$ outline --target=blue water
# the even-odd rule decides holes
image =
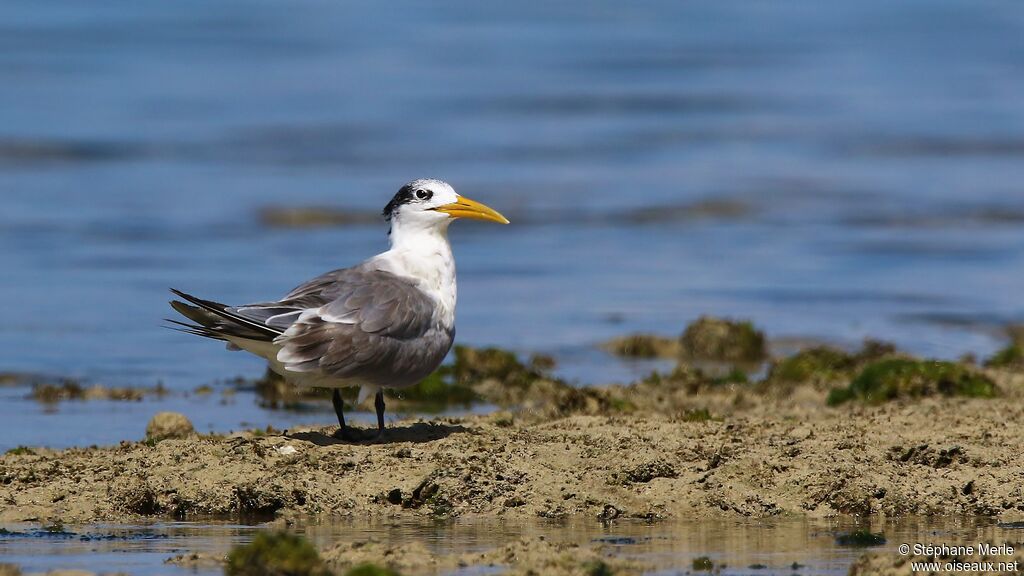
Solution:
[[[460,286],[458,341],[557,354],[563,375],[585,384],[626,380],[642,370],[601,354],[593,345],[609,337],[639,330],[675,334],[701,313],[749,318],[776,337],[813,337],[850,345],[867,336],[889,340],[914,353],[942,357],[989,353],[1001,344],[999,327],[1024,316],[1024,5],[1011,1],[812,1],[493,4],[277,1],[140,3],[12,0],[3,3],[0,34],[0,370],[73,376],[107,384],[164,385],[178,392],[221,378],[262,373],[260,361],[160,327],[170,286],[229,303],[268,299],[323,271],[355,263],[385,248],[384,224],[314,229],[268,228],[258,215],[267,206],[329,206],[363,212],[378,211],[406,179],[433,175],[510,216],[512,227],[460,223],[453,227]],[[88,430],[56,427],[12,401],[6,408],[55,443],[92,442]],[[712,200],[739,208],[722,214],[694,215],[684,208]]]

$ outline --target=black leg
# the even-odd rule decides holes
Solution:
[[[383,390],[378,390],[375,397],[375,405],[377,418],[378,430],[376,437],[379,438],[383,435],[385,427],[384,421],[385,405]]]
[[[340,393],[340,389],[334,388],[332,397],[332,401],[339,423],[339,430],[335,432],[334,437],[348,439],[348,430],[346,426],[343,412],[344,404]]]

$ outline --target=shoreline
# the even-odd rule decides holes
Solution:
[[[250,433],[122,443],[117,447],[17,450],[0,457],[0,522],[118,522],[157,517],[319,514],[362,517],[461,517],[643,519],[722,517],[764,518],[779,515],[833,516],[970,515],[1012,520],[1024,517],[1021,469],[1015,464],[1024,438],[1021,428],[1005,424],[1024,418],[1024,404],[1016,394],[1002,399],[928,398],[907,402],[822,408],[795,393],[786,403],[770,402],[722,416],[696,420],[686,415],[629,413],[538,418],[505,412],[462,418],[402,421],[391,427],[383,444],[348,444],[329,437],[334,427],[300,427],[282,434]]]

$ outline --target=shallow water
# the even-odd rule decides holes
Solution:
[[[122,441],[139,441],[144,439],[147,424],[156,412],[171,411],[186,414],[198,433],[226,433],[271,427],[280,430],[303,425],[331,425],[336,423],[336,416],[329,402],[309,401],[285,409],[264,407],[251,389],[237,391],[225,386],[209,394],[188,394],[170,393],[162,397],[146,397],[139,401],[69,400],[52,403],[45,403],[26,399],[31,390],[23,386],[13,387],[0,387],[0,421],[4,422],[3,432],[0,436],[0,453],[21,446],[41,446],[56,448],[96,445],[115,445]],[[385,417],[390,422],[417,415],[428,417],[454,417],[494,411],[495,407],[487,403],[469,406],[452,406],[436,412],[415,414],[391,409]],[[372,408],[346,411],[346,422],[357,427],[372,428],[377,424]]]
[[[486,551],[522,537],[543,537],[553,542],[589,543],[602,546],[606,555],[631,558],[654,566],[650,574],[671,575],[686,573],[695,559],[706,555],[725,574],[762,574],[845,575],[851,563],[868,549],[838,545],[837,536],[862,528],[883,533],[888,542],[870,549],[895,554],[900,543],[948,544],[1011,544],[1020,540],[1021,530],[999,526],[990,520],[968,518],[943,520],[907,518],[897,521],[863,524],[848,520],[770,519],[761,521],[741,520],[705,520],[698,522],[616,522],[605,524],[593,521],[515,523],[490,520],[459,520],[449,521],[417,520],[364,522],[344,520],[299,521],[293,529],[308,536],[320,549],[338,543],[376,539],[396,546],[417,541],[436,554],[448,555]],[[87,565],[106,570],[153,574],[220,574],[219,569],[187,569],[165,564],[165,559],[187,552],[223,554],[233,545],[250,541],[259,525],[217,522],[170,522],[141,525],[97,525],[63,528],[68,534],[39,533],[38,526],[14,525],[6,528],[21,535],[0,535],[0,557],[32,571]],[[473,566],[446,573],[467,575],[493,573],[487,567]]]
[[[187,389],[214,379],[260,372],[260,362],[160,328],[170,285],[229,302],[266,299],[326,269],[349,265],[384,248],[383,224],[312,230],[267,229],[257,214],[268,205],[322,205],[376,212],[406,178],[435,174],[508,213],[514,226],[457,225],[453,232],[460,269],[459,341],[559,353],[565,374],[587,383],[626,379],[635,372],[588,350],[596,341],[634,329],[674,333],[703,312],[750,318],[776,336],[811,336],[851,343],[867,336],[889,339],[916,353],[950,357],[993,350],[997,325],[1022,318],[1019,296],[1024,285],[1024,138],[1024,6],[1009,2],[966,3],[941,1],[829,3],[801,2],[582,3],[513,8],[462,1],[436,7],[404,2],[386,11],[373,2],[246,2],[153,4],[8,2],[0,52],[0,268],[4,321],[0,326],[0,368]],[[727,209],[669,210],[707,201],[725,203]]]

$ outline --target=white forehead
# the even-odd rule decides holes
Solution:
[[[409,183],[408,185],[412,190],[421,189],[433,192],[435,195],[454,196],[457,194],[451,185],[444,181],[436,179],[418,179]]]

